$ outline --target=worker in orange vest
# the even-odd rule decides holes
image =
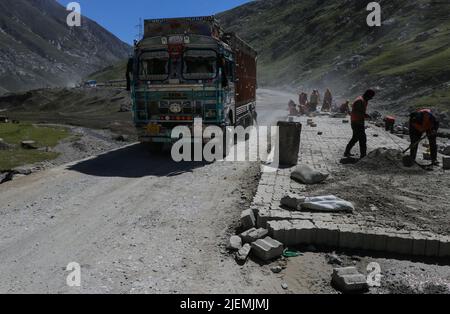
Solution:
[[[360,158],[364,158],[367,154],[367,138],[365,130],[365,120],[370,118],[367,114],[367,110],[369,101],[374,98],[376,94],[374,90],[369,89],[365,92],[363,96],[358,97],[354,102],[352,106],[351,119],[351,125],[353,132],[353,136],[346,148],[344,156],[348,158],[352,157],[351,151],[354,146],[359,142],[360,148]]]
[[[435,116],[430,109],[420,109],[410,115],[410,136],[412,145],[411,148],[411,159],[416,160],[419,144],[422,137],[426,132],[429,141],[431,154],[432,164],[435,165],[439,165],[437,158],[438,149],[437,146],[437,132],[439,128],[439,121]]]

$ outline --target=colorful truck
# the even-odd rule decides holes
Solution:
[[[135,43],[134,56],[128,63],[127,72],[127,85],[132,94],[133,118],[141,142],[150,143],[152,147],[159,150],[165,143],[170,144],[176,141],[171,135],[173,128],[182,125],[193,129],[194,119],[202,118],[204,127],[211,125],[220,126],[224,131],[230,126],[239,126],[247,127],[253,124],[256,118],[257,53],[234,33],[224,32],[214,17],[191,17],[189,18],[178,18],[145,20],[143,40]]]

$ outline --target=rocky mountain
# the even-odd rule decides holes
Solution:
[[[395,112],[404,110],[410,106],[431,106],[448,112],[450,105],[450,2],[441,0],[379,0],[382,10],[382,27],[368,27],[366,20],[369,13],[366,9],[369,0],[258,0],[244,5],[216,16],[226,28],[236,32],[259,51],[259,79],[262,86],[281,86],[297,90],[315,87],[320,88],[331,87],[335,92],[347,97],[354,96],[370,86],[378,88],[380,92],[377,102],[381,107]]]
[[[0,94],[9,91],[19,91],[50,86],[70,86],[77,83],[89,74],[126,58],[131,50],[130,46],[124,43],[95,22],[83,16],[81,27],[69,27],[66,22],[68,11],[55,0],[0,0]]]

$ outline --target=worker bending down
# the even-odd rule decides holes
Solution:
[[[430,146],[432,165],[439,165],[437,158],[438,149],[437,146],[437,132],[439,128],[439,121],[435,116],[430,109],[420,109],[410,115],[410,137],[412,146],[411,147],[411,158],[414,162],[416,159],[419,145],[424,133],[426,133]]]

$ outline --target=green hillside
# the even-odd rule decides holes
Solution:
[[[366,22],[367,15],[366,6],[371,1],[291,0],[262,0],[255,1],[218,15],[221,22],[226,28],[236,32],[259,51],[259,74],[260,84],[264,86],[285,87],[297,90],[302,87],[306,89],[332,87],[337,93],[347,96],[355,95],[370,86],[378,88],[384,107],[401,111],[408,106],[423,106],[425,102],[445,111],[449,110],[450,52],[450,1],[418,0],[381,0],[383,26],[370,28]]]

